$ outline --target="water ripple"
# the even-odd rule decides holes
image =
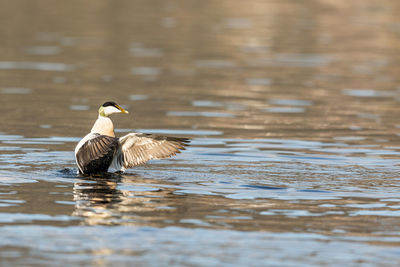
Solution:
[[[51,71],[70,72],[75,70],[76,69],[75,65],[69,64],[60,63],[38,62],[33,62],[23,61],[19,62],[13,61],[0,61],[0,69],[5,70],[32,70],[47,71]]]

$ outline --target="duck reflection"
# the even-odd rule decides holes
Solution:
[[[118,176],[114,176],[108,175],[106,176],[96,176],[88,177],[83,180],[80,180],[74,184],[73,193],[76,208],[73,215],[83,217],[87,223],[92,224],[104,223],[112,216],[108,210],[113,210],[116,204],[122,201],[121,197],[122,193],[117,187],[118,183],[122,178]]]
[[[90,205],[111,205],[120,202],[120,197],[121,191],[117,189],[117,184],[122,178],[118,176],[106,176],[94,176],[86,178],[74,184],[74,199],[77,203],[86,202],[90,202]]]
[[[163,225],[178,222],[185,213],[176,212],[185,210],[182,206],[177,204],[186,196],[174,194],[174,189],[170,187],[164,181],[162,185],[159,180],[145,179],[133,174],[128,175],[116,175],[94,176],[85,178],[75,182],[73,191],[75,203],[75,210],[73,215],[82,217],[85,223],[90,225],[101,224],[153,225]]]
[[[264,203],[254,203],[254,201],[237,201],[228,199],[222,196],[190,193],[183,193],[183,184],[157,179],[147,178],[132,174],[112,175],[97,177],[90,177],[77,181],[74,185],[73,193],[76,204],[73,215],[81,217],[85,225],[127,225],[161,227],[171,226],[217,228],[258,229],[270,223],[248,207],[265,210]],[[275,222],[275,216],[270,216],[271,220]],[[250,226],[249,221],[253,222]]]

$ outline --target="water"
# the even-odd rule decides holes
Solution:
[[[360,2],[338,1],[186,1],[99,1],[80,3],[78,9],[73,2],[59,2],[57,8],[45,1],[2,1],[0,13],[0,115],[0,265],[29,266],[110,266],[262,266],[335,265],[358,266],[397,266],[400,262],[400,122],[397,115],[400,111],[400,61],[397,44],[400,38],[399,4],[393,0]],[[119,136],[135,131],[192,138],[191,147],[171,159],[159,160],[131,169],[126,174],[84,178],[77,175],[73,152],[75,145],[89,130],[97,115],[98,106],[107,100],[114,100],[130,111],[129,115],[113,116]]]

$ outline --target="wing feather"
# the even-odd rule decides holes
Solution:
[[[157,159],[166,158],[174,155],[185,149],[189,142],[190,142],[188,138],[171,137],[149,134],[135,133],[131,133],[127,135],[119,138],[119,146],[112,164],[115,169],[124,169],[132,167],[136,165],[142,164],[152,159]]]
[[[111,163],[111,157],[108,161],[110,162],[104,162],[107,166],[101,166],[102,164],[101,160],[107,157],[108,158],[113,155],[118,145],[118,140],[117,138],[104,135],[96,134],[90,135],[89,138],[76,152],[76,158],[77,164],[79,168],[82,173],[94,172],[98,170],[103,172],[103,169],[107,170],[109,164]],[[95,168],[97,170],[91,170]]]

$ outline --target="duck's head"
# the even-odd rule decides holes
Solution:
[[[99,109],[99,115],[106,117],[107,117],[112,114],[119,113],[128,114],[129,112],[114,102],[112,101],[107,101],[109,102],[105,102]]]

